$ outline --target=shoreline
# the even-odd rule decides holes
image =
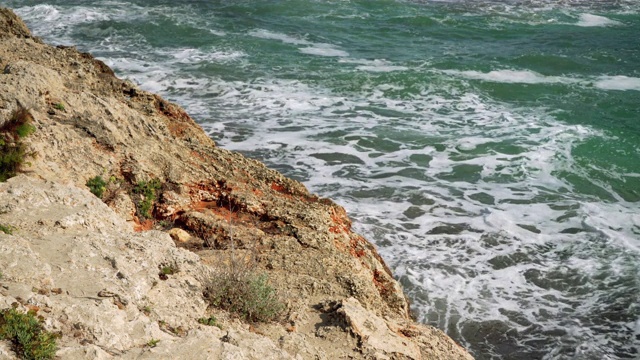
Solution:
[[[249,358],[304,358],[383,358],[387,357],[461,359],[472,357],[441,331],[412,321],[406,297],[372,244],[351,230],[351,222],[343,208],[308,192],[304,185],[239,154],[218,148],[182,108],[117,77],[106,64],[72,47],[50,47],[32,36],[22,21],[9,10],[2,9],[0,59],[4,71],[0,95],[3,123],[22,106],[31,114],[36,131],[25,141],[37,155],[22,174],[0,185],[0,206],[8,210],[0,215],[0,222],[16,229],[12,234],[0,234],[3,245],[0,258],[10,265],[3,270],[1,304],[19,303],[22,309],[38,308],[49,330],[60,333],[58,356],[63,358],[170,357],[191,353],[204,358],[240,353]],[[253,270],[265,273],[286,307],[277,322],[250,323],[207,303],[204,294],[209,278],[218,276],[238,252],[251,258]],[[101,199],[90,193],[87,184],[98,177],[104,181]],[[219,318],[220,327],[203,325],[197,319]],[[22,251],[20,264],[9,261]],[[165,275],[165,268],[176,269]]]

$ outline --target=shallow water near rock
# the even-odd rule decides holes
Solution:
[[[640,357],[640,72],[640,5],[634,1],[294,1],[181,1],[89,2],[82,1],[8,1],[37,35],[54,44],[74,45],[99,57],[123,76],[182,105],[221,146],[242,152],[306,184],[313,191],[342,203],[353,217],[358,231],[376,244],[411,297],[418,319],[443,329],[480,359],[615,359]]]

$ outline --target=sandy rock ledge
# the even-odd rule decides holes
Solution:
[[[0,223],[15,229],[11,235],[0,232],[0,310],[15,305],[22,309],[37,311],[48,330],[59,334],[57,358],[63,359],[428,359],[472,359],[469,354],[441,331],[412,321],[408,301],[374,246],[351,230],[351,222],[342,207],[309,193],[303,185],[237,153],[218,148],[182,108],[116,77],[104,63],[73,48],[44,45],[11,10],[0,8],[0,127],[22,107],[32,116],[36,132],[27,138],[29,149],[38,153],[23,173],[0,184]],[[287,308],[277,322],[249,324],[222,310],[210,307],[204,296],[206,282],[229,268],[229,260],[241,255],[252,271],[264,272]],[[91,193],[85,183],[98,175],[106,181],[102,200]],[[0,358],[14,356],[7,342],[0,342]],[[200,325],[198,319],[216,316],[217,326]]]

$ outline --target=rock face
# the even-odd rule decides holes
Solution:
[[[0,223],[14,227],[13,235],[0,233],[0,304],[3,309],[16,302],[43,315],[47,329],[61,333],[59,358],[88,358],[317,359],[352,358],[471,359],[467,352],[438,330],[414,323],[409,316],[409,305],[401,289],[373,246],[351,230],[351,222],[342,207],[309,193],[303,185],[238,154],[218,148],[181,108],[118,78],[104,63],[73,48],[48,46],[32,36],[23,22],[8,9],[0,9],[0,108],[0,127],[19,107],[28,109],[38,130],[26,140],[37,156],[23,174],[0,184]],[[218,309],[208,307],[203,296],[205,283],[240,255],[244,266],[266,273],[287,309],[277,323],[247,324]],[[102,200],[93,195],[85,184],[98,175],[107,182]],[[215,314],[220,327],[199,324],[197,320]],[[169,275],[163,273],[166,267],[173,269]]]

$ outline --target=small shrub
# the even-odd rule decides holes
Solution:
[[[93,178],[89,179],[85,184],[95,196],[101,199],[103,195],[106,188],[107,183],[104,181],[102,177],[98,175]]]
[[[157,222],[157,226],[161,229],[165,230],[169,230],[174,227],[174,223],[173,221],[165,220],[161,220]]]
[[[13,308],[4,310],[0,314],[0,338],[10,340],[12,344],[12,348],[21,359],[52,359],[57,349],[55,335],[46,331],[38,320],[33,312],[22,313]]]
[[[152,348],[157,346],[157,344],[161,341],[158,339],[153,339],[153,338],[149,340],[146,345]]]
[[[134,187],[133,192],[137,194],[141,194],[144,198],[139,202],[137,204],[138,214],[142,219],[146,219],[151,218],[151,211],[153,206],[153,202],[157,199],[157,193],[161,188],[161,184],[158,179],[154,179],[149,181],[141,181]]]
[[[205,290],[205,297],[212,306],[218,307],[238,315],[248,321],[259,322],[268,322],[276,319],[284,309],[277,296],[276,292],[268,283],[268,278],[266,274],[257,274],[251,271],[241,272],[223,272],[211,279]]]
[[[221,326],[217,321],[217,319],[213,316],[208,317],[210,318],[202,318],[198,319],[198,323],[209,326],[215,326],[219,328],[221,328]]]
[[[165,275],[172,275],[176,273],[177,271],[177,269],[173,266],[165,266],[161,268],[161,273]]]
[[[26,109],[19,107],[14,113],[9,121],[6,122],[0,129],[0,182],[3,182],[17,174],[25,164],[29,165],[25,158],[36,156],[34,152],[28,152],[26,144],[23,143],[22,139],[35,132],[36,128],[31,124],[33,117]]]
[[[65,111],[65,107],[63,103],[57,103],[53,105],[53,106],[56,110]]]
[[[0,224],[0,232],[2,232],[6,234],[10,235],[12,234],[14,229],[12,226]]]

